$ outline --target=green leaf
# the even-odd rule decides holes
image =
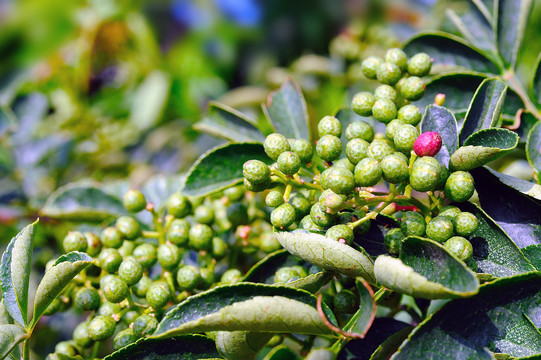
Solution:
[[[476,172],[476,174],[486,171],[494,176],[498,181],[507,186],[527,196],[532,199],[535,199],[541,201],[541,185],[533,183],[529,181],[509,175],[498,172],[486,166],[483,167],[483,168]],[[492,180],[496,182],[496,179]],[[480,181],[485,181],[484,179]]]
[[[456,120],[452,112],[443,107],[435,105],[430,105],[426,108],[421,125],[421,133],[433,131],[438,132],[442,138],[442,146],[435,158],[442,164],[448,167],[451,155],[458,149],[458,133]]]
[[[532,98],[538,103],[536,104],[541,104],[541,54],[540,52],[536,60],[535,66],[535,70],[531,79],[530,88],[532,94]]]
[[[75,276],[92,262],[92,258],[85,253],[77,252],[71,252],[61,256],[49,270],[45,274],[36,291],[34,303],[34,314],[32,322],[32,327],[36,325],[39,319],[48,306],[54,299]]]
[[[263,105],[263,110],[277,132],[289,138],[310,140],[309,121],[306,104],[303,96],[298,86],[293,80],[289,79],[282,85],[280,89],[270,94],[266,105]]]
[[[61,220],[87,222],[100,222],[115,217],[127,214],[120,199],[106,192],[95,184],[83,182],[68,184],[59,188],[50,195],[40,212],[42,216]]]
[[[506,129],[498,128],[490,128],[476,132],[466,139],[463,146],[459,147],[458,150],[451,155],[450,164],[450,168],[457,170],[470,170],[481,166],[507,153],[515,148],[518,144],[519,139],[517,134]]]
[[[491,73],[496,74],[500,73],[499,67],[491,62],[481,51],[459,37],[443,32],[426,32],[415,36],[406,42],[403,48],[408,56],[412,56],[420,52],[424,52],[430,55],[434,59],[432,73],[456,71],[458,69],[465,69],[483,73]]]
[[[541,169],[541,121],[535,124],[530,131],[528,135],[526,146],[526,154],[528,161],[534,170],[538,179],[540,179]]]
[[[391,356],[407,338],[414,328],[412,327],[406,327],[393,334],[380,344],[376,350],[371,356],[369,360],[388,360]]]
[[[528,272],[535,270],[519,249],[513,240],[504,232],[500,226],[479,207],[470,203],[462,203],[457,205],[462,211],[466,211],[475,215],[479,222],[478,229],[469,237],[473,247],[473,260],[476,264],[478,273],[487,273],[499,278],[513,276]]]
[[[302,360],[302,357],[301,357],[291,349],[285,345],[280,345],[275,347],[262,359],[265,360]]]
[[[504,353],[519,357],[541,353],[541,337],[535,328],[541,326],[540,308],[541,300],[541,273],[531,273],[523,275],[499,280],[482,286],[478,294],[468,299],[461,299],[450,302],[416,328],[392,359],[396,360],[436,358],[441,359],[491,359],[486,348],[493,352]]]
[[[138,129],[143,130],[149,129],[157,123],[161,115],[168,98],[170,87],[170,79],[163,71],[155,70],[148,75],[143,82],[139,85],[134,94],[130,111],[130,122],[135,125]]]
[[[530,245],[522,249],[523,254],[538,271],[541,271],[541,244],[536,244],[534,245]]]
[[[221,358],[213,341],[205,336],[197,335],[184,335],[173,338],[165,339],[159,339],[143,338],[131,344],[116,351],[104,358],[104,360],[124,360],[128,359],[135,360],[168,360],[181,359],[185,360],[212,359]]]
[[[374,273],[373,261],[365,254],[356,250],[350,246],[325,237],[325,236],[301,230],[296,230],[291,232],[281,232],[275,233],[277,239],[284,248],[292,254],[306,261],[323,269],[343,274],[350,277],[361,277],[367,280],[371,284],[376,284],[376,279]]]
[[[461,131],[459,137],[460,143],[464,143],[469,136],[480,130],[496,126],[500,116],[502,107],[505,100],[507,89],[507,84],[501,80],[494,78],[490,78],[483,81],[477,90],[471,102]]]
[[[366,334],[375,319],[376,313],[376,306],[374,300],[374,294],[369,284],[362,280],[357,280],[356,284],[359,294],[359,308],[352,317],[348,323],[344,328],[345,331],[361,334]]]
[[[316,308],[316,298],[308,292],[284,286],[280,286],[246,283],[239,283],[234,285],[220,286],[205,292],[190,297],[183,302],[170,309],[159,325],[153,337],[160,338],[173,336],[178,334],[209,331],[236,331],[240,330],[258,332],[298,333],[309,334],[328,334],[332,333],[322,320]],[[336,323],[332,312],[324,306],[324,312],[331,322]]]
[[[233,142],[263,142],[265,138],[261,132],[256,126],[254,122],[240,112],[226,105],[215,102],[210,102],[206,113],[203,119],[196,123],[194,126],[197,130],[208,133],[214,136],[221,137]]]
[[[9,353],[13,351],[17,344],[28,338],[28,334],[26,334],[25,329],[18,325],[8,324],[0,324],[0,359],[4,359]]]
[[[249,160],[260,160],[270,165],[272,162],[265,153],[262,145],[257,143],[231,143],[225,145],[219,146],[212,149],[200,156],[198,160],[193,164],[187,175],[181,191],[184,194],[190,196],[202,196],[210,194],[240,183],[243,181],[242,169],[245,162]]]
[[[11,317],[21,325],[25,327],[28,323],[27,315],[28,311],[28,290],[30,274],[32,264],[31,262],[34,243],[34,228],[38,221],[25,227],[25,228],[10,241],[2,257],[0,272],[1,289],[4,300],[4,304]]]
[[[241,281],[246,282],[273,284],[276,271],[282,267],[287,267],[301,265],[303,261],[293,256],[285,250],[281,249],[268,255],[251,267],[241,280]]]
[[[216,340],[216,347],[221,355],[227,359],[235,360],[237,359],[250,360],[256,357],[259,352],[275,334],[271,333],[265,333],[241,331],[221,331],[217,333]]]
[[[380,255],[375,262],[374,269],[377,280],[383,286],[403,294],[429,299],[437,299],[467,297],[477,293],[479,286],[479,282],[475,274],[461,261],[452,255],[440,244],[434,241],[413,236],[409,236],[403,240],[399,259],[384,255]]]
[[[496,23],[496,39],[499,52],[504,62],[509,68],[514,69],[516,65],[518,54],[521,46],[528,20],[532,7],[532,0],[497,0]]]
[[[495,52],[494,35],[491,23],[483,12],[470,1],[469,4],[469,11],[464,12],[460,17],[452,8],[447,8],[446,13],[447,17],[451,20],[464,38],[474,45],[491,55]]]

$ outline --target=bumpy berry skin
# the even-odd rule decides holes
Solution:
[[[283,203],[284,202],[283,195],[280,191],[276,190],[271,190],[267,195],[265,199],[265,202],[267,206],[272,207],[276,207]]]
[[[376,79],[377,77],[377,70],[379,66],[383,63],[383,59],[380,58],[376,56],[371,56],[362,61],[361,65],[364,76],[369,79]]]
[[[384,180],[390,183],[395,183],[393,184],[401,183],[407,180],[409,176],[408,162],[401,157],[395,154],[391,154],[386,156],[381,160],[380,164]]]
[[[240,201],[244,196],[244,192],[241,186],[234,186],[236,187],[231,187],[224,190],[224,195],[231,201]]]
[[[354,293],[347,289],[343,289],[334,296],[333,303],[334,309],[337,313],[348,314],[354,313],[358,308],[359,304],[357,299]]]
[[[438,183],[441,169],[441,165],[433,158],[429,157],[418,158],[414,165],[410,175],[410,184],[412,188],[418,191],[423,192],[432,191],[436,190]],[[428,161],[433,160],[435,161]]]
[[[398,119],[394,119],[387,124],[385,131],[386,138],[390,140],[394,140],[394,134],[398,128],[399,128],[404,125],[405,125],[404,122]]]
[[[446,198],[452,201],[457,202],[463,202],[468,200],[473,194],[475,189],[474,186],[474,181],[472,176],[469,172],[463,171],[458,171],[451,173],[446,182],[444,191]]]
[[[132,213],[136,213],[141,211],[145,209],[146,205],[146,200],[144,195],[140,191],[136,190],[130,190],[122,197],[123,204],[126,210]]]
[[[115,226],[125,238],[129,240],[133,240],[140,236],[141,232],[141,228],[138,222],[133,218],[129,216],[122,216],[117,219]]]
[[[132,286],[132,290],[135,295],[141,298],[144,298],[149,288],[152,283],[152,281],[148,276],[144,275],[143,275],[141,279],[136,284]]]
[[[390,100],[385,100],[379,99],[375,101],[375,102],[372,108],[372,114],[375,119],[385,124],[389,123],[392,120],[396,118],[397,114],[397,109],[395,104]]]
[[[360,186],[372,186],[378,183],[382,176],[382,171],[380,163],[376,159],[370,158],[364,158],[356,165],[354,175],[356,184]]]
[[[177,272],[177,277],[176,277],[179,290],[184,291],[188,291],[193,289],[197,287],[201,280],[201,275],[199,269],[196,267],[191,265],[187,265],[180,268]]]
[[[292,205],[288,203],[284,203],[279,206],[272,211],[270,216],[270,220],[272,225],[279,229],[283,229],[289,227],[295,220],[296,215],[295,210]]]
[[[376,100],[375,96],[369,92],[363,91],[355,94],[352,100],[352,108],[354,112],[362,116],[372,116],[372,108]]]
[[[343,168],[348,170],[352,172],[354,171],[355,165],[350,162],[349,159],[345,158],[340,158],[342,159],[337,160],[333,163],[333,167],[339,168]]]
[[[416,212],[410,211],[406,211],[401,219],[400,227],[404,235],[407,236],[413,235],[418,236],[424,236],[426,228],[426,223],[424,218],[422,214]]]
[[[73,336],[72,336],[75,343],[79,346],[86,348],[90,346],[94,343],[92,339],[89,336],[89,321],[84,321],[77,325],[75,329],[74,328]]]
[[[404,240],[404,235],[400,228],[394,228],[389,230],[386,234],[384,238],[384,245],[387,250],[389,254],[397,256],[400,251],[403,238]]]
[[[450,205],[443,207],[439,213],[438,216],[445,216],[450,218],[453,219],[458,215],[462,212],[461,211],[458,207]]]
[[[86,239],[82,233],[77,231],[69,232],[63,240],[63,245],[65,252],[77,251],[84,252],[87,250],[88,244]]]
[[[108,273],[112,273],[116,272],[120,265],[122,261],[122,257],[119,252],[115,249],[110,248],[106,248],[101,251],[98,257],[98,262],[100,267]]]
[[[377,71],[377,80],[383,84],[393,85],[397,83],[400,79],[402,75],[400,68],[396,64],[388,62],[384,62],[378,66]]]
[[[55,353],[73,357],[77,356],[79,353],[73,341],[62,341],[58,343],[57,343],[55,347]]]
[[[415,101],[421,99],[424,95],[426,86],[423,81],[423,80],[418,77],[414,76],[410,76],[402,85],[400,89],[400,94],[406,99],[411,101]]]
[[[347,244],[351,244],[353,241],[354,237],[354,233],[352,229],[346,225],[342,224],[338,224],[340,225],[335,225],[329,228],[326,233],[325,236],[336,241],[340,241],[342,240],[346,242]]]
[[[464,261],[469,259],[473,254],[473,248],[471,244],[468,240],[463,237],[459,236],[453,236],[445,242],[444,247],[448,249],[449,251],[460,259]]]
[[[328,172],[325,178],[325,184],[322,185],[329,188],[334,192],[338,194],[342,194],[346,195],[350,193],[354,190],[355,185],[354,176],[352,172],[344,168],[334,168],[334,167],[327,170]]]
[[[430,56],[425,53],[418,53],[409,59],[407,68],[410,75],[422,77],[428,75],[430,71],[432,63]]]
[[[144,269],[148,269],[156,263],[157,259],[157,255],[156,248],[151,244],[145,243],[136,247],[133,252],[133,256],[141,265]]]
[[[332,116],[325,116],[319,121],[318,126],[318,132],[320,137],[326,135],[332,135],[340,137],[342,132],[342,126],[340,122],[336,117]]]
[[[404,52],[404,51],[398,48],[392,48],[388,50],[387,51],[385,57],[385,61],[388,62],[396,64],[400,69],[403,72],[407,70],[408,66],[408,60],[407,56]]]
[[[291,151],[290,145],[286,137],[278,133],[274,133],[267,136],[263,144],[264,145],[264,149],[266,153],[271,159],[276,160],[281,153],[285,151]]]
[[[290,176],[295,174],[300,170],[301,166],[301,160],[299,156],[295,152],[289,151],[285,151],[278,156],[277,163],[277,167],[280,171],[286,175],[290,175]]]
[[[102,289],[105,297],[108,301],[114,303],[118,303],[125,299],[128,294],[128,287],[126,283],[117,276],[111,275],[105,283]]]
[[[415,142],[419,135],[417,129],[413,126],[409,124],[405,124],[397,129],[394,133],[394,137],[393,141],[395,146],[397,150],[402,152],[406,154],[409,154],[413,148]]]
[[[146,294],[146,298],[148,305],[155,309],[159,309],[165,306],[169,302],[170,296],[170,291],[168,286],[166,283],[159,281],[155,281],[149,288]]]
[[[219,237],[213,237],[212,244],[211,253],[213,258],[219,260],[223,258],[227,253],[227,245],[225,241]]]
[[[139,337],[143,337],[154,333],[158,325],[158,321],[155,316],[153,316],[150,314],[144,314],[135,319],[133,323],[133,331],[135,335]]]
[[[275,273],[274,282],[277,283],[288,283],[288,282],[296,280],[300,277],[298,271],[297,271],[291,267],[282,267]]]
[[[290,203],[293,207],[295,209],[296,219],[297,220],[301,220],[305,215],[309,213],[311,205],[311,203],[306,197],[299,193],[298,193],[290,199]]]
[[[89,328],[89,335],[92,340],[97,341],[102,341],[112,336],[116,328],[116,324],[112,317],[108,316],[101,315],[94,317],[94,319],[90,321],[88,328]]]
[[[369,146],[368,153],[368,157],[374,158],[375,159],[379,161],[381,161],[384,157],[394,153],[393,149],[389,144],[384,141],[381,141],[377,140],[372,142]]]
[[[421,157],[426,156],[430,156],[434,157],[440,150],[442,145],[442,139],[439,133],[435,132],[425,132],[420,135],[415,141],[413,149],[417,155]]]
[[[181,257],[181,253],[178,247],[172,244],[166,244],[168,243],[160,245],[158,248],[157,255],[158,264],[159,263],[163,269],[170,270],[175,269],[179,262]]]
[[[134,334],[132,328],[128,328],[121,331],[116,334],[113,340],[113,350],[117,350],[126,346],[136,341],[138,339],[137,338]]]
[[[92,257],[96,257],[99,253],[101,250],[103,245],[100,238],[95,234],[91,232],[85,232],[84,235],[87,241],[87,246],[86,253]]]
[[[426,227],[426,236],[433,240],[443,243],[453,235],[454,231],[453,222],[445,217],[435,217],[429,221]]]
[[[270,169],[266,164],[261,161],[257,160],[250,160],[245,162],[243,166],[243,177],[251,183],[256,185],[268,183],[270,179]]]
[[[242,277],[242,273],[237,269],[230,269],[226,271],[225,271],[221,277],[220,282],[223,284],[233,284],[239,282]]]
[[[354,165],[364,158],[368,156],[368,149],[370,145],[367,141],[358,138],[354,138],[349,140],[346,146],[346,155],[349,161]]]
[[[100,307],[97,312],[97,315],[106,316],[110,317],[111,316],[115,314],[118,314],[121,310],[121,308],[119,304],[107,302],[104,302]]]
[[[74,302],[75,306],[82,311],[95,310],[99,308],[101,300],[99,295],[97,291],[93,288],[81,288],[75,293]]]
[[[299,224],[299,228],[302,229],[312,232],[318,233],[322,233],[324,230],[324,228],[314,223],[312,219],[311,215],[307,215],[301,220]]]
[[[324,204],[327,209],[327,211],[331,213],[335,213],[342,208],[345,198],[346,200],[345,196],[337,194],[333,191],[330,189],[324,191],[320,197],[320,201]]]
[[[175,193],[169,197],[167,205],[168,213],[172,215],[177,218],[182,218],[186,216],[190,213],[191,209],[191,204],[186,196],[182,195],[179,193]]]
[[[214,232],[210,226],[203,224],[196,224],[189,230],[189,239],[188,244],[190,248],[197,250],[209,250],[212,244],[212,239],[214,236]]]
[[[118,275],[120,279],[121,279],[129,286],[133,285],[140,281],[143,275],[143,267],[135,259],[130,257],[123,260],[118,269]]]
[[[183,246],[187,244],[190,227],[191,227],[189,222],[183,219],[176,219],[171,222],[167,231],[167,240],[172,243],[178,246]]]
[[[309,141],[302,139],[294,139],[290,144],[291,150],[296,153],[299,157],[302,163],[307,163],[311,162],[314,150],[312,145]]]
[[[326,161],[330,162],[338,159],[342,151],[342,144],[339,138],[335,136],[331,135],[325,135],[318,140],[316,147],[316,152],[320,158]]]
[[[336,215],[327,212],[325,205],[320,202],[316,202],[311,208],[310,213],[311,219],[316,226],[323,227],[328,227],[334,224],[336,219]]]
[[[347,139],[350,140],[357,138],[370,142],[374,139],[374,131],[372,127],[367,123],[363,121],[355,121],[350,123],[346,129],[345,134]],[[372,107],[371,105],[370,111]]]
[[[474,214],[467,212],[463,212],[459,214],[454,218],[455,231],[457,235],[464,236],[469,236],[473,234],[478,228],[479,222],[477,218]]]
[[[392,86],[388,85],[380,85],[379,87],[375,89],[374,94],[374,95],[376,99],[380,99],[389,100],[396,104],[398,97],[398,95],[396,91]]]
[[[113,248],[118,249],[123,244],[124,238],[122,234],[117,228],[113,227],[107,227],[102,231],[101,236],[101,240],[103,245],[108,248]]]
[[[215,218],[214,210],[209,206],[203,205],[199,205],[201,206],[196,207],[194,211],[194,218],[196,222],[209,225],[213,223]]]
[[[260,184],[255,184],[244,178],[243,183],[245,184],[244,185],[248,191],[256,192],[260,192],[266,190],[271,184],[271,179],[269,178],[267,182]]]
[[[418,125],[422,118],[422,115],[420,110],[417,106],[409,104],[404,106],[399,109],[397,115],[397,119],[401,120],[403,123],[408,124],[415,126]]]
[[[443,190],[445,186],[445,184],[450,174],[450,171],[445,166],[441,166],[437,185],[436,188],[438,190]]]

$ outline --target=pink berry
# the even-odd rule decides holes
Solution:
[[[441,148],[442,144],[442,139],[438,132],[425,132],[420,135],[414,142],[414,149],[415,153],[419,156],[434,156],[438,153]]]

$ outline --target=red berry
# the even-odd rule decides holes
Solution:
[[[425,132],[420,135],[414,142],[414,150],[417,155],[422,157],[425,156],[434,156],[438,153],[441,148],[442,144],[442,139],[438,132]]]

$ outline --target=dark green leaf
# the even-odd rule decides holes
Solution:
[[[438,132],[442,138],[442,146],[435,158],[442,164],[448,167],[451,155],[458,149],[458,133],[456,120],[452,112],[443,107],[435,105],[429,105],[426,109],[421,125],[421,133],[433,131]]]
[[[191,297],[174,307],[170,309],[159,325],[153,337],[170,337],[178,334],[209,331],[236,331],[240,330],[258,332],[298,333],[313,334],[330,334],[331,332],[325,325],[316,308],[316,298],[308,292],[284,286],[280,286],[246,283],[240,283],[232,285],[221,286]],[[336,322],[332,313],[329,309],[324,306],[325,315],[334,323]]]
[[[519,111],[524,112],[525,106],[524,102],[522,100],[518,95],[513,89],[508,87],[507,92],[504,103],[502,108],[501,119],[499,120],[504,120],[507,122],[514,122],[518,115]],[[498,124],[502,121],[498,121],[497,124]]]
[[[538,104],[541,104],[541,53],[540,53],[537,58],[535,66],[535,70],[531,79],[531,84],[530,84],[532,96]]]
[[[528,161],[534,170],[538,179],[540,179],[541,171],[541,122],[538,122],[533,126],[528,135],[528,139],[526,145],[526,154]]]
[[[541,353],[541,337],[535,328],[541,326],[540,308],[541,300],[541,273],[531,273],[523,275],[499,280],[482,286],[478,294],[468,299],[461,299],[450,302],[415,329],[393,358],[397,360],[434,358],[441,359],[492,359],[486,350],[518,356],[526,356]]]
[[[374,274],[373,263],[371,259],[365,254],[356,250],[350,246],[325,237],[325,236],[301,230],[297,230],[290,232],[279,232],[275,234],[277,239],[284,248],[292,254],[302,259],[323,269],[344,274],[351,277],[362,277],[372,284],[376,283]]]
[[[282,85],[280,89],[270,94],[266,105],[263,106],[263,110],[277,132],[289,138],[310,140],[309,125],[309,120],[305,100],[297,84],[290,79]]]
[[[236,359],[250,360],[256,357],[259,352],[275,334],[271,333],[240,331],[221,331],[217,333],[216,340],[216,347],[221,355],[227,359],[235,360]]]
[[[193,164],[186,177],[182,190],[183,194],[190,196],[202,196],[210,194],[240,183],[243,181],[242,169],[245,162],[249,160],[260,160],[270,165],[272,162],[265,153],[262,145],[257,143],[231,143],[225,145],[219,146],[212,149],[200,156],[198,160]]]
[[[261,132],[255,125],[255,123],[240,112],[226,105],[214,102],[210,102],[206,113],[202,120],[201,120],[194,125],[194,128],[218,137],[224,138],[233,142],[263,142],[265,138]]]
[[[498,128],[490,128],[478,131],[466,139],[463,146],[459,147],[457,151],[452,154],[450,161],[450,168],[457,170],[470,170],[479,167],[492,161],[510,151],[514,149],[518,144],[519,139],[517,134],[506,129]]]
[[[197,335],[183,335],[174,338],[164,339],[155,339],[143,338],[115,352],[104,358],[104,360],[170,360],[181,359],[185,360],[212,359],[221,358],[213,341],[205,336]]]
[[[263,360],[301,360],[302,358],[296,353],[288,347],[285,345],[279,345],[274,348],[267,354]]]
[[[6,324],[0,324],[0,359],[4,359],[16,346],[19,343],[26,339],[28,336],[25,331],[25,329],[18,325]]]
[[[488,167],[482,167],[484,168],[478,172],[487,171],[499,180],[503,184],[533,199],[541,201],[541,185],[533,183],[529,181],[509,175],[504,174],[496,171]],[[507,191],[507,189],[504,190]]]
[[[40,213],[44,216],[62,220],[88,222],[100,222],[118,216],[127,214],[119,198],[109,194],[94,184],[86,182],[69,184],[61,187],[50,195]]]
[[[522,249],[523,254],[538,271],[541,271],[541,246],[540,244],[536,244],[534,245],[530,245]]]
[[[373,257],[382,254],[387,254],[387,250],[384,245],[384,237],[388,230],[392,228],[399,227],[398,221],[394,217],[379,213],[370,223],[370,227],[368,231],[355,238],[355,244],[363,245],[361,247]]]
[[[459,137],[460,143],[464,143],[469,136],[480,130],[496,126],[499,119],[507,90],[507,84],[501,80],[495,78],[491,78],[483,81],[477,90],[471,102],[461,131]]]
[[[357,280],[356,284],[359,294],[359,308],[344,328],[345,331],[361,334],[366,334],[375,319],[376,311],[376,306],[374,300],[374,294],[369,284],[364,281]]]
[[[4,303],[4,302],[3,298],[0,302],[0,324],[11,324],[11,326],[14,322],[11,316],[7,310]],[[19,347],[14,347],[11,351],[10,355],[13,359],[17,360],[22,358],[21,353],[20,355]]]
[[[475,46],[487,52],[487,56],[492,55],[495,51],[494,38],[494,34],[492,26],[485,14],[483,14],[477,6],[476,7],[471,1],[469,4],[469,11],[464,12],[460,17],[452,8],[447,8],[446,14],[465,39]]]
[[[28,310],[28,290],[31,267],[31,262],[34,243],[34,228],[37,223],[37,221],[27,226],[17,235],[11,240],[2,257],[0,273],[1,288],[5,307],[13,319],[23,326],[28,324],[27,314]]]
[[[427,32],[415,36],[408,41],[404,46],[404,50],[408,56],[412,56],[417,53],[424,52],[428,54],[434,59],[432,72],[436,73],[441,72],[447,72],[457,70],[457,68],[471,70],[484,73],[491,73],[496,74],[500,73],[500,69],[494,64],[480,51],[462,39],[456,36],[442,32]]]
[[[85,253],[75,252],[70,252],[60,257],[50,269],[45,274],[36,291],[34,303],[34,314],[31,327],[35,326],[41,316],[48,306],[54,299],[75,276],[92,262],[92,258]]]
[[[250,269],[244,276],[241,281],[246,282],[273,284],[276,271],[282,267],[286,267],[300,265],[304,262],[293,256],[285,250],[279,250],[268,255],[250,268]]]
[[[464,263],[453,256],[440,244],[434,241],[413,236],[409,236],[403,240],[399,259],[385,255],[381,255],[376,259],[374,269],[378,282],[385,287],[403,294],[430,299],[452,298],[467,297],[477,293],[479,286],[479,282],[475,274]]]
[[[380,344],[374,353],[371,355],[370,360],[388,360],[391,356],[407,338],[413,329],[413,327],[407,327],[393,334]]]
[[[497,2],[496,23],[496,39],[499,52],[504,62],[509,68],[514,69],[516,65],[518,55],[522,42],[532,6],[532,0],[500,0]]]
[[[481,205],[488,215],[497,222],[516,244],[521,248],[525,247],[532,244],[537,244],[541,243],[541,201],[529,195],[524,194],[510,186],[506,185],[492,172],[485,169],[477,169],[471,173],[473,174]]]

